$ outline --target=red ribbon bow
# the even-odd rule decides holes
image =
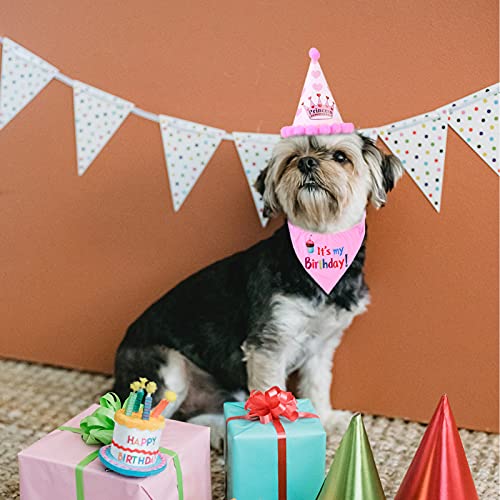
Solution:
[[[278,420],[280,416],[282,416],[293,422],[300,417],[297,407],[297,401],[291,392],[282,391],[279,387],[275,386],[264,392],[258,391],[251,391],[250,395],[245,404],[245,409],[249,411],[247,419],[259,419],[260,423],[265,424],[269,423],[274,420]]]

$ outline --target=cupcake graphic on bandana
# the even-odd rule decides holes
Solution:
[[[306,241],[306,246],[309,254],[314,252],[314,245],[315,247],[314,241],[310,238]]]

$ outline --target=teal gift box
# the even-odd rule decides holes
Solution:
[[[228,499],[249,500],[315,500],[323,484],[325,475],[326,434],[318,418],[300,418],[292,422],[283,417],[279,417],[286,435],[286,497],[279,496],[278,432],[272,422],[263,425],[259,420],[234,419],[227,422],[226,457],[226,491]],[[244,407],[245,403],[232,402],[224,404],[224,415],[226,421],[232,417],[246,416],[248,412]],[[315,414],[315,410],[308,399],[297,400],[298,411]]]

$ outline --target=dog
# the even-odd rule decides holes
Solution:
[[[326,294],[306,273],[295,256],[286,224],[266,240],[202,269],[176,286],[145,311],[128,329],[116,355],[114,391],[121,397],[127,397],[130,382],[141,376],[157,382],[161,393],[167,388],[177,393],[177,401],[168,406],[163,415],[211,427],[211,445],[221,449],[224,433],[223,402],[243,400],[250,390],[266,390],[275,385],[285,390],[289,374],[297,372],[297,396],[310,399],[329,433],[345,422],[346,414],[332,409],[330,395],[334,354],[344,332],[356,316],[364,312],[369,302],[369,293],[363,274],[366,236],[357,255],[330,294]],[[403,169],[398,159],[379,150],[371,139],[357,133],[347,134],[289,137],[277,143],[267,167],[260,173],[255,186],[263,198],[265,217],[274,217],[282,214],[294,225],[311,232],[328,233],[343,231],[360,222],[370,201],[377,209],[385,204],[387,195],[402,175]]]

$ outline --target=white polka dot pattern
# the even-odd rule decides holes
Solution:
[[[500,87],[497,83],[497,85],[487,88],[452,104],[449,108],[450,113],[449,124],[458,134],[493,170],[498,175],[500,175],[500,168],[498,152],[500,138],[499,117],[499,96]]]
[[[174,210],[178,211],[199,178],[215,152],[226,132],[223,130],[184,120],[163,115],[160,115],[160,126]]]
[[[405,170],[411,177],[434,208],[439,212],[441,205],[441,197],[443,181],[447,134],[448,129],[447,112],[444,108],[431,114],[423,115],[392,124],[379,130],[379,135],[390,149],[401,161]]]
[[[34,99],[37,95],[52,79],[58,73],[58,69],[8,38],[4,38],[3,43],[0,95],[0,129],[4,128],[26,105]]]
[[[75,80],[73,86],[74,113],[77,154],[78,175],[83,175],[94,160],[118,129],[134,107],[134,104],[108,93]]]
[[[254,184],[259,174],[267,165],[271,157],[273,148],[280,139],[279,135],[268,134],[248,133],[232,132],[235,139],[235,145],[243,167],[244,171],[257,211],[260,221],[263,227],[267,226],[268,219],[263,216],[263,212],[264,204],[261,195],[254,189]]]

